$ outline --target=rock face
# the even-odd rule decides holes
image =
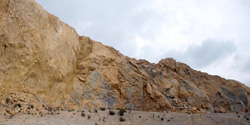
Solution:
[[[1,99],[0,107],[3,113],[8,114],[14,114],[19,112],[35,114],[42,113],[47,113],[59,109],[67,110],[87,108],[92,109],[100,107],[121,108],[146,111],[170,111],[200,113],[215,112],[227,112],[244,111],[250,108],[250,89],[237,81],[224,79],[218,76],[212,76],[192,69],[185,64],[178,62],[171,58],[163,59],[157,64],[151,63],[145,60],[138,60],[124,56],[116,50],[83,36],[79,36],[75,30],[52,15],[47,12],[33,0],[0,0],[0,101]]]

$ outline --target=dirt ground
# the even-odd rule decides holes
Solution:
[[[221,124],[230,125],[250,125],[250,119],[249,121],[250,116],[245,116],[247,115],[233,113],[231,114],[219,113],[201,114],[197,114],[171,113],[145,112],[137,111],[129,111],[125,112],[123,116],[119,116],[119,110],[112,110],[116,113],[114,115],[110,115],[108,110],[103,111],[99,109],[90,111],[89,110],[79,111],[62,111],[54,112],[53,114],[49,115],[38,116],[21,114],[8,118],[4,116],[0,116],[0,125],[29,125],[120,125],[118,124],[125,125],[217,125],[215,124],[223,125]]]

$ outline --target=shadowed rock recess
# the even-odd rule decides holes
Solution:
[[[92,40],[88,37],[78,35],[74,29],[46,11],[38,4],[33,0],[0,0],[0,105],[0,113],[7,115],[11,115],[19,113],[32,114],[46,114],[58,110],[70,110],[95,109],[100,107],[119,108],[144,111],[197,113],[221,112],[225,113],[234,112],[248,111],[250,103],[250,89],[241,83],[233,80],[227,80],[218,76],[212,76],[202,72],[194,70],[185,64],[178,62],[171,58],[163,59],[158,64],[151,63],[145,60],[137,60],[123,55],[114,49]]]

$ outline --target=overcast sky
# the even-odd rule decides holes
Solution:
[[[172,57],[180,62],[186,63],[194,69],[202,71],[214,75],[219,75],[227,79],[234,79],[250,86],[250,0],[37,0],[45,9],[76,29],[79,34],[84,36],[88,36],[92,39],[113,47],[125,55],[139,59],[146,59],[152,62],[156,63],[160,60],[168,57]]]

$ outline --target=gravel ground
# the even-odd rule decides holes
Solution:
[[[9,125],[67,125],[120,125],[118,124],[125,125],[167,125],[165,124],[174,125],[212,125],[216,124],[223,125],[221,124],[230,125],[250,125],[250,120],[248,120],[250,116],[246,116],[238,114],[213,113],[207,114],[197,114],[171,113],[145,112],[137,111],[127,111],[124,116],[120,116],[118,110],[112,110],[116,113],[113,115],[109,115],[109,110],[102,111],[100,110],[94,111],[85,110],[84,112],[80,111],[64,111],[56,112],[52,115],[37,116],[20,114],[13,117],[7,120],[4,116],[0,116],[0,125],[4,124]],[[120,118],[122,118],[126,121],[120,121]],[[84,116],[81,115],[84,114]]]

